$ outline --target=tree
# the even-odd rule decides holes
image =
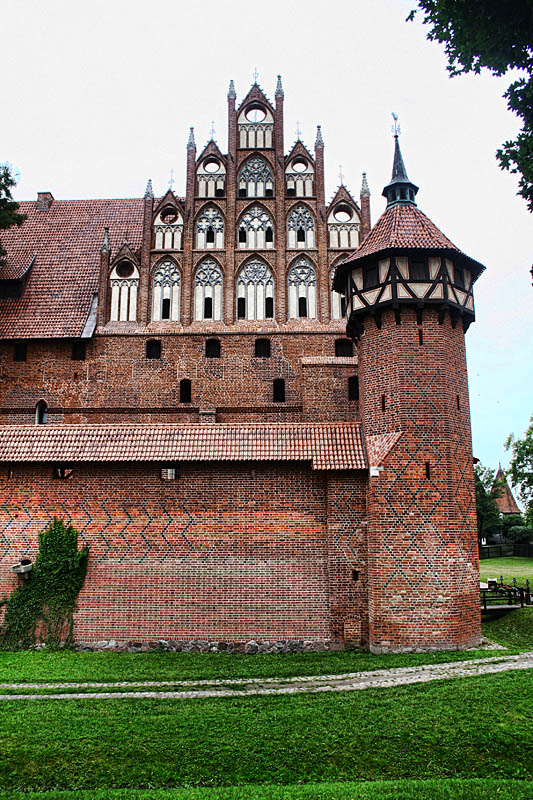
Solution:
[[[11,188],[17,184],[11,173],[11,168],[7,163],[0,166],[0,230],[5,230],[14,225],[20,226],[26,218],[26,215],[18,213],[19,205],[12,197]],[[6,252],[0,241],[0,267],[5,261]]]
[[[522,440],[517,438],[511,433],[505,443],[505,450],[511,450],[512,456],[508,471],[513,487],[518,487],[518,494],[526,509],[527,524],[533,527],[533,416]]]
[[[495,471],[488,467],[484,467],[479,461],[474,467],[475,486],[476,498],[476,507],[478,530],[478,537],[480,539],[493,530],[500,527],[500,516],[498,507],[495,499],[500,496],[503,490],[501,484],[503,482],[495,480]]]
[[[444,44],[449,64],[448,69],[451,76],[472,72],[479,73],[483,67],[500,77],[510,69],[524,70],[527,75],[512,82],[504,96],[507,100],[509,109],[515,112],[522,121],[522,128],[515,140],[506,141],[496,154],[501,167],[511,172],[520,174],[518,194],[526,199],[529,210],[533,212],[533,8],[531,0],[477,0],[473,3],[466,0],[417,0],[420,8],[412,10],[407,20],[412,20],[420,9],[424,11],[423,23],[432,26],[427,38]]]

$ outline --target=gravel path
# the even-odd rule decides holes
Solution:
[[[115,699],[136,698],[181,699],[310,693],[359,690],[370,688],[389,688],[394,686],[461,677],[473,677],[512,670],[533,669],[533,651],[521,654],[438,664],[377,670],[337,675],[306,676],[283,679],[263,678],[179,681],[98,683],[32,683],[0,684],[0,689],[12,691],[54,689],[70,690],[75,689],[114,689],[115,691],[92,691],[43,694],[17,693],[0,694],[0,701],[58,699]],[[164,687],[174,687],[174,691],[167,691]],[[131,689],[126,692],[119,689]]]

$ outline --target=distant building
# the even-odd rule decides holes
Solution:
[[[500,463],[495,477],[495,481],[504,481],[503,490],[501,494],[494,498],[500,512],[505,515],[510,514],[522,514],[517,504],[511,489],[502,469]]]

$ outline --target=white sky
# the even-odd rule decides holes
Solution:
[[[531,309],[532,219],[523,200],[516,196],[517,177],[501,172],[493,155],[502,142],[514,136],[519,125],[501,97],[511,79],[472,75],[448,79],[442,46],[425,41],[426,29],[419,23],[404,22],[416,0],[339,0],[331,6],[318,0],[269,0],[263,3],[238,0],[191,2],[180,0],[92,0],[88,3],[77,0],[2,0],[4,85],[2,91],[3,123],[0,129],[0,161],[9,160],[20,173],[15,199],[35,199],[38,190],[50,190],[57,199],[142,196],[149,176],[158,195],[167,189],[170,169],[174,167],[175,191],[185,193],[185,147],[189,125],[194,125],[199,152],[205,143],[214,119],[217,141],[225,153],[227,145],[227,91],[230,78],[234,78],[239,102],[249,89],[257,66],[260,84],[272,101],[277,74],[281,72],[285,93],[285,150],[293,144],[298,120],[304,142],[312,149],[317,123],[322,124],[325,147],[327,200],[337,187],[340,162],[343,166],[344,181],[358,199],[362,170],[368,171],[374,223],[385,208],[381,190],[390,178],[392,162],[391,110],[400,114],[401,144],[409,177],[419,186],[418,205],[459,248],[488,267],[476,286],[477,320],[467,333],[474,453],[489,467],[508,462],[502,443],[510,431],[522,436],[533,408],[533,326]]]

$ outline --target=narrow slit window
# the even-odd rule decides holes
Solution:
[[[162,300],[161,311],[161,318],[164,320],[170,319],[171,302],[170,298],[165,298]]]
[[[13,359],[16,362],[25,362],[27,359],[27,342],[17,342],[14,344]]]
[[[204,319],[213,319],[213,301],[211,297],[204,297]]]
[[[429,480],[431,476],[430,463],[431,462],[426,461],[425,464],[425,475],[427,480]]]
[[[335,357],[353,357],[353,342],[349,339],[344,338],[335,340]]]
[[[161,340],[149,340],[146,344],[146,358],[151,360],[154,359],[161,359]]]
[[[383,413],[386,409],[386,399],[384,393],[381,397],[381,406]]]
[[[348,397],[349,401],[359,401],[359,381],[358,376],[350,376],[348,380]]]
[[[422,329],[419,328],[418,331],[418,337],[419,345],[423,345],[423,333]]]
[[[180,403],[191,403],[191,381],[188,379],[182,379],[180,382]]]
[[[269,339],[255,339],[255,357],[267,358],[271,356],[271,347]]]
[[[221,352],[221,344],[219,339],[214,338],[206,340],[205,349],[205,354],[206,358],[220,358]]]
[[[458,393],[456,396],[456,398],[457,410],[461,411],[460,406],[460,397]]]
[[[274,380],[273,385],[273,402],[276,403],[280,402],[285,402],[285,380],[280,378]]]
[[[246,303],[245,298],[239,297],[237,303],[237,313],[238,319],[244,319],[246,315]]]
[[[269,319],[273,318],[274,314],[274,302],[273,297],[267,297],[265,300],[265,316],[268,320]]]

